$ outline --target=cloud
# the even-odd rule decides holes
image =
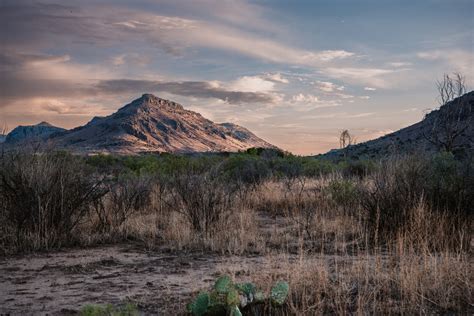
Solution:
[[[309,103],[315,103],[319,102],[319,101],[318,97],[310,94],[306,94],[300,93],[299,94],[292,96],[292,101],[296,102]]]
[[[116,25],[130,29],[137,30],[158,30],[156,29],[165,30],[180,30],[187,29],[191,28],[195,26],[196,22],[192,20],[169,16],[163,16],[155,15],[152,20],[149,18],[144,22],[134,20],[130,20],[112,23]]]
[[[439,61],[443,63],[448,67],[450,67],[449,71],[460,72],[470,74],[472,71],[474,63],[474,53],[468,51],[460,50],[434,50],[430,51],[417,52],[417,56],[418,58],[433,62],[435,61]]]
[[[331,61],[335,59],[342,59],[354,56],[355,54],[352,52],[350,52],[342,50],[325,50],[327,51],[323,51],[316,54],[318,59],[322,60],[323,61]]]
[[[126,65],[139,66],[143,67],[151,63],[151,59],[150,57],[135,53],[132,53],[128,54],[123,54],[116,56],[111,59],[112,64],[115,66],[122,66]]]
[[[285,78],[280,74],[282,73],[275,73],[271,74],[264,74],[266,75],[262,76],[268,80],[280,83],[288,84],[289,82],[289,80]]]
[[[317,96],[312,94],[298,93],[286,99],[286,102],[281,102],[279,105],[280,108],[286,108],[290,107],[294,110],[300,112],[305,112],[321,108],[336,107],[341,105],[341,102],[338,100],[332,100],[322,99]]]
[[[371,116],[377,113],[374,112],[364,112],[366,113],[362,113],[347,115],[346,118],[359,118]]]
[[[266,92],[273,91],[275,87],[275,83],[272,81],[266,80],[259,76],[243,76],[230,84],[229,86],[230,90],[246,92]]]
[[[336,113],[320,114],[307,116],[304,118],[309,119],[327,119],[331,118],[338,119],[344,119],[359,118],[368,117],[373,115],[377,113],[373,112],[367,112],[354,114],[345,112],[338,112]]]
[[[55,115],[62,116],[66,115],[71,116],[83,116],[102,115],[109,114],[109,110],[97,105],[81,99],[81,100],[66,98],[56,99],[58,98],[38,97],[32,97],[30,98],[14,101],[9,105],[8,115],[37,116],[43,115],[48,116]],[[28,107],[21,107],[27,99]]]
[[[320,66],[334,60],[347,58],[353,56],[354,53],[341,50],[311,51],[301,49],[271,40],[267,37],[258,36],[252,33],[242,31],[218,26],[203,22],[193,30],[176,34],[175,38],[188,46],[199,47],[212,48],[235,53],[254,58],[276,63],[302,65],[314,67]]]
[[[399,68],[397,67],[407,67],[412,65],[412,63],[410,62],[391,62],[387,64],[390,66],[395,67]]]
[[[369,97],[371,96],[359,96],[360,99],[366,99],[366,100],[371,98]]]
[[[378,89],[371,87],[364,87],[364,90],[367,91],[375,91]]]
[[[323,73],[334,78],[343,79],[355,84],[360,83],[364,83],[369,84],[376,87],[387,87],[387,81],[384,77],[387,75],[395,73],[396,71],[392,69],[372,68],[366,68],[344,67],[337,68],[333,67],[329,67],[322,70]]]
[[[342,91],[346,88],[344,86],[335,84],[331,82],[323,81],[317,81],[314,83],[321,91],[328,92]]]
[[[10,51],[8,52],[0,52],[0,83],[2,91],[2,100],[0,107],[5,107],[21,99],[25,100],[33,98],[40,99],[76,98],[83,99],[89,97],[94,97],[98,98],[112,94],[121,95],[133,93],[138,94],[149,91],[164,92],[176,95],[198,98],[215,98],[232,104],[253,103],[260,103],[273,104],[281,100],[281,96],[274,91],[275,80],[265,79],[268,76],[245,76],[229,83],[222,83],[218,81],[174,81],[135,79],[115,79],[120,73],[104,69],[100,66],[79,64],[73,63],[69,55],[62,55],[24,54]],[[119,66],[125,63],[144,63],[148,60],[143,56],[131,54],[123,54],[115,57],[112,62]],[[44,109],[58,113],[66,110],[66,106],[55,103],[46,104]],[[272,79],[283,79],[279,76],[271,75]]]
[[[274,103],[278,98],[271,94],[259,92],[251,92],[227,90],[213,83],[201,81],[165,82],[161,81],[143,80],[119,79],[112,80],[101,80],[95,87],[96,93],[100,94],[129,93],[134,93],[139,94],[145,92],[166,92],[176,95],[200,98],[212,98],[219,99],[232,104],[251,103]]]
[[[1,21],[10,27],[0,29],[0,40],[13,46],[25,48],[48,48],[53,45],[66,47],[101,46],[129,43],[133,48],[133,43],[145,43],[172,55],[181,56],[187,48],[213,48],[267,61],[278,63],[303,65],[315,67],[336,60],[344,59],[354,56],[353,52],[342,50],[331,50],[315,51],[302,49],[274,40],[267,34],[261,34],[265,28],[262,23],[253,23],[260,31],[247,30],[243,18],[233,18],[236,12],[228,11],[224,19],[215,16],[211,19],[193,18],[159,15],[150,12],[108,5],[95,6],[85,4],[80,7],[37,3],[33,4],[20,3],[7,0],[0,14]],[[250,9],[256,7],[240,1],[237,12],[241,11],[246,12],[254,18],[254,22],[258,21],[259,15],[251,14]],[[224,11],[233,5],[215,5]],[[208,9],[214,9],[211,2],[207,1]]]
[[[90,88],[90,82],[96,80],[108,77],[112,74],[103,67],[95,65],[86,65],[73,63],[69,55],[50,55],[42,54],[20,53],[9,50],[0,52],[0,83],[2,100],[0,107],[5,107],[15,100],[41,97],[45,98],[50,97],[56,98],[61,97],[82,97],[91,93]]]

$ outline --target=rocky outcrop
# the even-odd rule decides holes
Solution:
[[[133,154],[147,152],[169,152],[176,153],[236,151],[254,147],[274,148],[274,146],[261,139],[243,127],[229,123],[217,124],[205,118],[198,113],[184,109],[182,105],[171,101],[159,98],[151,94],[144,94],[143,96],[133,101],[107,117],[95,117],[85,125],[68,131],[60,135],[54,135],[49,139],[59,147],[82,153],[97,153],[104,152],[120,154]]]

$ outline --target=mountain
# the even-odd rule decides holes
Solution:
[[[345,149],[334,149],[327,153],[322,155],[322,157],[333,159],[343,158],[345,156],[353,159],[376,158],[387,156],[391,154],[420,152],[424,153],[428,153],[449,148],[452,151],[460,154],[474,151],[474,90],[447,103],[439,108],[428,113],[422,121],[407,127],[373,140],[350,146]]]
[[[14,129],[6,135],[5,142],[7,144],[16,144],[21,143],[25,141],[40,141],[45,140],[54,135],[62,132],[66,130],[52,125],[47,122],[42,122],[36,125],[24,126],[19,126]]]
[[[151,94],[145,94],[139,98],[126,105],[114,113],[106,117],[95,117],[86,125],[73,129],[61,134],[53,135],[48,139],[59,147],[82,153],[95,153],[106,152],[120,154],[132,154],[144,152],[170,152],[177,153],[237,151],[253,147],[263,147],[274,148],[276,147],[259,138],[243,127],[229,123],[217,124],[205,118],[198,113],[184,109],[181,105],[171,101],[159,98]]]

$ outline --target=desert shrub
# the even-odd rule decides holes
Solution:
[[[358,201],[358,188],[354,181],[344,178],[339,178],[335,178],[330,180],[329,184],[324,189],[324,193],[329,197],[334,207],[341,206],[345,213],[350,213],[350,210],[357,205]]]
[[[253,188],[260,184],[271,176],[271,171],[266,162],[258,157],[240,155],[236,155],[229,158],[223,162],[217,172],[225,179],[235,184]]]
[[[112,169],[116,168],[119,161],[118,157],[112,155],[98,154],[99,155],[94,155],[86,158],[86,163],[96,169],[98,172],[103,173],[107,173],[111,171]]]
[[[270,166],[273,171],[274,175],[278,178],[286,177],[289,178],[295,178],[301,176],[303,171],[303,165],[301,160],[296,157],[292,156],[288,156],[288,157],[273,159]]]
[[[361,204],[366,211],[367,228],[370,236],[376,240],[380,238],[386,241],[392,239],[396,231],[405,225],[408,220],[407,211],[417,203],[420,196],[423,192],[425,179],[427,174],[427,164],[425,160],[418,157],[413,156],[408,158],[386,160],[381,163],[377,171],[372,174],[369,178],[369,184],[362,186],[359,193],[361,196]]]
[[[94,174],[86,167],[81,158],[60,152],[26,153],[7,153],[0,160],[0,170],[1,224],[4,238],[2,242],[4,248],[11,248],[12,245],[15,250],[40,249],[47,249],[71,242],[74,229],[88,214],[92,205],[98,201],[106,192],[101,178]]]
[[[336,168],[335,164],[328,160],[320,159],[308,158],[303,161],[303,172],[304,176],[309,177],[318,177],[329,174],[335,171],[337,169]]]
[[[150,178],[143,176],[130,175],[122,176],[107,183],[108,194],[95,205],[94,209],[96,213],[98,221],[98,232],[108,232],[117,233],[119,229],[129,217],[150,207],[150,195],[152,188],[152,184]]]
[[[357,177],[361,179],[365,177],[369,174],[375,170],[375,163],[371,160],[350,160],[341,162],[338,166],[342,174],[346,177]]]
[[[443,238],[451,238],[450,242],[444,242],[457,248],[466,247],[469,242],[470,235],[466,225],[471,219],[473,197],[472,176],[466,168],[470,165],[465,162],[455,161],[451,154],[441,154],[431,158],[427,158],[415,155],[389,159],[380,163],[378,170],[369,176],[366,185],[360,186],[360,202],[366,212],[367,228],[372,239],[384,242],[390,241],[400,232],[412,226],[421,199],[425,208],[429,210],[430,215],[443,222],[439,235],[443,235]],[[445,223],[444,217],[449,217],[449,222]],[[458,236],[464,232],[463,238]]]
[[[185,172],[181,172],[168,179],[169,195],[167,203],[168,207],[183,214],[189,221],[195,232],[201,236],[208,237],[212,236],[216,225],[222,217],[228,215],[232,207],[235,194],[234,188],[218,177],[212,172],[198,173],[190,169]]]
[[[448,210],[452,213],[460,214],[464,217],[474,212],[474,165],[472,160],[456,160],[452,153],[442,152],[435,155],[430,161],[430,166],[428,180],[426,183],[426,189],[429,200],[433,208],[443,210]]]

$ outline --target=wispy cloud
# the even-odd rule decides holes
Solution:
[[[451,68],[450,71],[454,71],[461,72],[466,74],[470,74],[474,66],[474,53],[472,52],[461,50],[457,50],[439,50],[423,51],[416,54],[418,58],[430,61],[440,61],[444,63]]]
[[[384,76],[391,74],[396,71],[392,69],[374,68],[365,68],[343,67],[336,68],[334,67],[330,67],[322,70],[323,73],[329,76],[340,79],[345,80],[352,83],[356,83],[369,84],[376,87],[387,87],[387,81]]]
[[[346,88],[344,86],[335,84],[335,83],[324,81],[316,81],[314,84],[316,85],[318,89],[324,92],[329,92],[342,91]]]
[[[234,104],[249,103],[273,103],[276,97],[267,93],[260,92],[238,91],[227,90],[211,82],[188,81],[180,82],[167,82],[148,80],[114,79],[112,80],[102,80],[94,87],[97,94],[105,93],[107,94],[120,93],[134,93],[139,94],[145,92],[167,92],[175,95],[200,98],[212,98],[219,99],[226,102]]]

